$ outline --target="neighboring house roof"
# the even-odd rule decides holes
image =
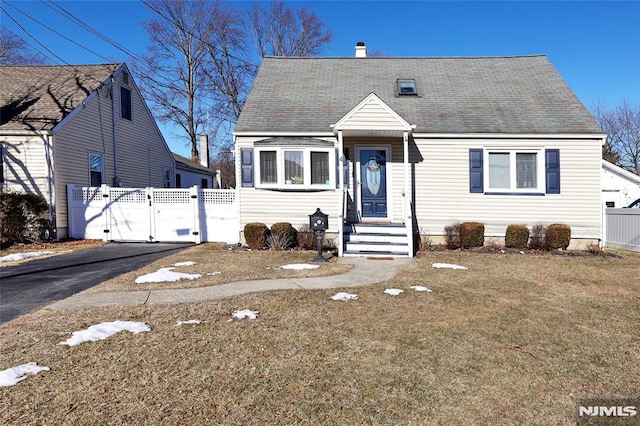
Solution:
[[[603,159],[601,161],[604,168],[626,179],[631,182],[633,182],[640,185],[640,176]]]
[[[122,64],[118,64],[53,66],[44,65],[30,66],[0,66],[0,130],[51,130],[88,97],[91,93],[108,79]]]
[[[235,128],[235,132],[330,132],[330,126],[338,121],[372,92],[409,123],[416,126],[414,133],[475,134],[600,134],[604,133],[544,55],[506,57],[399,58],[395,57],[337,58],[311,58],[265,57]],[[418,95],[398,95],[397,79],[414,79]]]
[[[212,170],[193,160],[187,158],[175,153],[172,153],[174,158],[176,162],[176,167],[179,169],[185,169],[195,171],[199,173],[208,174],[212,176],[216,176],[216,172]]]

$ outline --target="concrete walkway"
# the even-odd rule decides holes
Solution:
[[[387,280],[395,276],[401,266],[413,264],[413,259],[409,258],[383,259],[359,258],[340,258],[337,262],[355,265],[352,269],[346,273],[332,276],[305,278],[288,278],[264,280],[243,281],[205,287],[181,289],[170,289],[158,290],[77,294],[47,306],[47,308],[57,310],[101,306],[113,306],[191,303],[224,298],[249,293],[275,290],[348,288],[369,285]]]

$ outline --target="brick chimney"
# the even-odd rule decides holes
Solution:
[[[355,57],[359,58],[363,58],[367,56],[366,51],[366,47],[364,42],[357,42],[355,48]]]

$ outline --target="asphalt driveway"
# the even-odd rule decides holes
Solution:
[[[192,244],[134,243],[113,243],[106,245],[42,259],[37,259],[21,264],[0,269],[0,323],[6,322],[35,309],[65,298],[119,275],[141,267],[163,257],[192,246]]]

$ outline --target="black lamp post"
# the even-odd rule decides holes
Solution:
[[[318,252],[316,257],[312,262],[327,262],[329,261],[322,256],[322,242],[324,233],[328,227],[328,215],[321,212],[320,208],[317,208],[316,212],[309,216],[309,223],[310,227],[315,233],[317,240],[317,244]]]

